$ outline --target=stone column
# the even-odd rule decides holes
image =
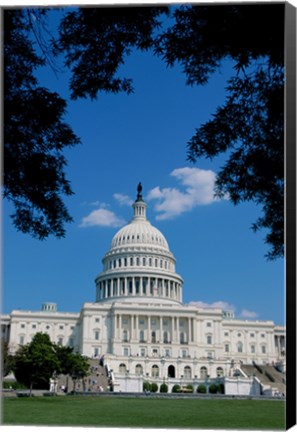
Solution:
[[[162,316],[159,317],[160,327],[160,331],[159,329],[160,333],[160,338],[159,336],[160,343],[163,343],[163,324],[162,320],[163,320]]]
[[[152,317],[148,316],[148,327],[147,331],[148,333],[147,342],[149,343],[151,339],[151,318]]]
[[[192,324],[192,318],[190,318],[192,317],[188,318],[188,342],[192,342],[192,328],[191,330]]]

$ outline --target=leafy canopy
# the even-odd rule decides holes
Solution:
[[[233,61],[234,73],[227,86],[225,104],[218,107],[210,120],[198,127],[188,143],[188,159],[192,162],[225,154],[225,164],[217,174],[216,195],[226,194],[235,205],[243,201],[252,201],[262,207],[262,215],[252,226],[254,230],[266,229],[266,241],[270,248],[266,257],[273,259],[283,256],[284,250],[284,19],[285,5],[280,3],[240,5],[185,5],[172,7],[90,7],[67,10],[60,23],[58,38],[53,43],[54,54],[64,54],[66,68],[71,70],[70,87],[72,98],[97,98],[100,92],[133,92],[132,78],[118,76],[118,70],[132,50],[151,50],[171,67],[181,64],[188,85],[205,85],[212,74],[220,68],[225,60]],[[70,195],[72,191],[63,171],[66,161],[63,152],[64,148],[79,143],[78,139],[63,119],[67,103],[58,95],[38,86],[33,72],[45,62],[46,55],[37,55],[29,36],[32,29],[31,15],[25,10],[7,10],[5,14],[4,51],[5,128],[4,135],[4,155],[5,159],[4,194],[17,208],[13,218],[16,228],[42,239],[51,234],[61,237],[65,234],[63,223],[71,220],[60,194]],[[46,9],[33,9],[37,21],[41,23]]]
[[[13,369],[16,379],[20,382],[31,388],[48,388],[50,379],[62,374],[71,376],[74,380],[87,376],[89,369],[89,365],[87,359],[80,354],[74,352],[72,347],[64,346],[51,342],[49,335],[44,333],[36,333],[31,342],[19,348],[13,360]]]
[[[46,12],[42,9],[33,11],[24,9],[4,11],[4,173],[3,196],[13,204],[15,211],[12,215],[13,224],[19,231],[30,234],[39,239],[43,239],[52,234],[58,237],[63,237],[65,233],[64,223],[73,221],[60,195],[69,195],[73,193],[64,171],[66,160],[63,152],[65,148],[77,144],[79,140],[68,125],[63,120],[66,110],[66,101],[57,94],[43,87],[39,86],[35,74],[37,68],[45,64],[45,58],[37,53],[30,36],[32,32],[32,19],[41,21]]]
[[[116,93],[120,91],[132,92],[132,79],[118,78],[117,71],[133,47],[140,50],[151,49],[171,67],[178,63],[182,66],[187,85],[205,85],[212,74],[220,68],[224,60],[232,60],[234,65],[234,75],[230,78],[226,91],[226,103],[218,108],[211,120],[199,126],[188,143],[188,159],[193,162],[203,158],[213,158],[221,154],[226,154],[226,163],[217,174],[216,193],[219,197],[226,194],[235,205],[243,201],[252,201],[261,206],[263,215],[252,226],[255,231],[262,228],[267,230],[266,241],[271,248],[267,255],[270,260],[283,256],[284,249],[284,103],[284,5],[280,4],[263,5],[211,5],[207,6],[185,5],[174,8],[169,21],[162,27],[156,18],[164,14],[169,15],[169,9],[154,7],[132,8],[81,8],[66,15],[60,26],[60,37],[55,47],[66,55],[66,65],[72,72],[70,86],[73,98],[86,97],[96,98],[101,91],[110,91]]]

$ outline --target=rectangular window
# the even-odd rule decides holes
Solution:
[[[226,332],[225,331],[224,336],[229,336],[229,334],[230,333]]]
[[[146,355],[146,348],[141,348],[140,351],[140,355],[143,357],[147,356]]]
[[[144,325],[144,319],[139,319],[139,323],[140,325]]]
[[[154,357],[156,357],[158,354],[158,349],[157,348],[153,348],[152,352]]]
[[[181,352],[183,358],[189,357],[188,356],[188,351],[186,350],[182,350],[182,354]]]
[[[253,338],[255,336],[254,333],[251,333],[250,336],[251,337]]]
[[[21,324],[21,328],[25,328],[25,324]]]
[[[36,324],[32,324],[32,329],[36,329]]]
[[[165,357],[171,357],[171,353],[170,349],[165,349]]]
[[[71,338],[69,340],[69,346],[72,347],[74,346],[74,340],[75,339]]]
[[[251,353],[255,353],[255,346],[253,345],[251,345]]]
[[[95,331],[95,340],[99,340],[100,334],[100,332],[99,331]]]
[[[61,345],[63,345],[63,338],[59,338],[58,340],[58,344]]]
[[[229,345],[227,344],[225,344],[225,352],[229,352]]]
[[[100,322],[100,318],[96,317],[98,318],[95,318],[95,322],[98,323]]]
[[[207,324],[207,327],[211,327],[211,322],[207,322],[206,326]]]
[[[24,336],[20,336],[19,340],[19,344],[22,345],[24,345]]]
[[[212,344],[212,337],[211,336],[207,336],[207,344]]]
[[[261,347],[262,354],[266,354],[266,347],[264,346]]]
[[[123,350],[123,355],[125,356],[129,356],[129,348],[128,347],[124,347]]]
[[[59,329],[62,330],[64,329],[64,326],[59,326]]]

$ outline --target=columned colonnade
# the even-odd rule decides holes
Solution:
[[[112,327],[114,330],[113,335],[113,339],[123,343],[123,331],[128,328],[129,332],[129,336],[125,342],[159,343],[164,344],[172,343],[185,344],[195,342],[197,337],[196,332],[195,319],[194,317],[172,316],[159,316],[155,314],[130,314],[126,312],[118,313],[116,311],[112,317],[113,321]],[[143,331],[142,338],[140,331]],[[127,323],[123,322],[128,319]]]
[[[182,301],[182,285],[173,278],[165,278],[146,275],[148,276],[129,276],[108,278],[100,280],[97,280],[97,288],[96,301],[104,300],[108,298],[115,297],[130,296],[159,297],[166,298],[180,302]]]

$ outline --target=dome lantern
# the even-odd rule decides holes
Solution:
[[[133,205],[134,212],[134,216],[131,222],[136,221],[142,220],[146,220],[146,209],[147,205],[146,204],[143,200],[142,195],[142,186],[140,181],[137,188],[137,197]]]

